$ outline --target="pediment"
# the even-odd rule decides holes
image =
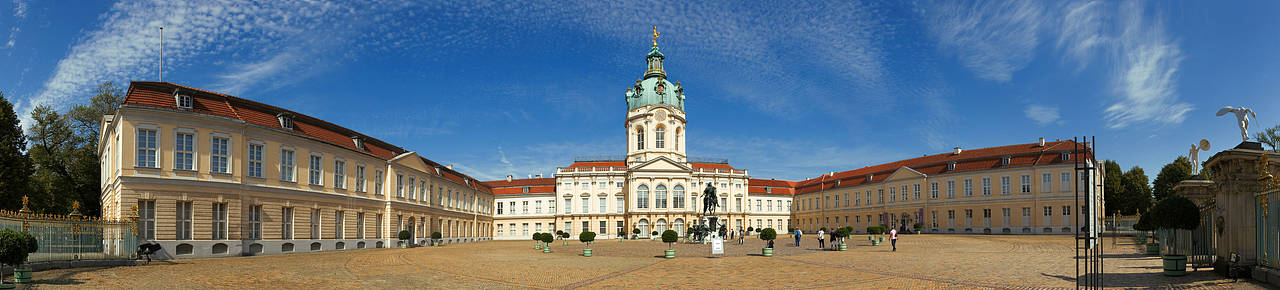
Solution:
[[[892,173],[884,181],[893,181],[903,179],[922,178],[928,176],[924,174],[909,167],[903,167],[899,168]]]
[[[631,168],[631,171],[665,171],[670,172],[674,171],[683,172],[691,172],[693,169],[682,163],[677,162],[665,157],[658,157]]]
[[[416,152],[407,152],[395,157],[390,160],[391,163],[407,167],[423,172],[430,173],[434,173],[434,170],[428,170],[428,166]]]

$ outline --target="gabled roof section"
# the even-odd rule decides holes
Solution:
[[[673,170],[660,167],[669,167],[675,170],[688,171],[692,171],[692,168],[678,162],[676,162],[664,156],[659,156],[639,165],[635,166],[630,170]]]
[[[885,177],[885,181],[901,179],[912,178],[924,177],[927,175],[908,167],[900,167],[892,173]]]

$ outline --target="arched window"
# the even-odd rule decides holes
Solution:
[[[673,208],[682,209],[684,208],[684,202],[685,190],[682,185],[676,185],[673,189]]]
[[[661,184],[656,186],[655,191],[655,208],[667,208],[667,189],[665,185]]]
[[[648,203],[649,199],[648,194],[649,188],[644,184],[638,186],[637,190],[636,201],[637,208],[643,209],[648,208]]]
[[[676,150],[680,150],[680,142],[683,131],[683,128],[679,127],[676,129],[673,149]]]
[[[645,149],[644,129],[641,127],[637,127],[636,130],[636,141],[637,143],[636,148],[637,150],[641,150]]]
[[[643,236],[647,236],[651,234],[649,230],[649,225],[647,219],[642,219],[637,223],[637,227],[640,231],[640,235]]]
[[[679,235],[683,236],[685,235],[684,224],[683,219],[677,218],[673,223],[673,228]]]
[[[655,133],[655,139],[656,143],[655,148],[664,148],[665,140],[665,127],[660,125],[656,128]]]
[[[655,229],[659,234],[660,235],[665,232],[667,224],[665,219],[660,218],[656,223]]]

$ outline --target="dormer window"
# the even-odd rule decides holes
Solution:
[[[1068,153],[1061,153],[1060,156],[1061,160],[1064,161],[1070,161],[1070,154]]]
[[[525,186],[527,187],[523,187],[523,193],[529,193],[529,187]]]
[[[359,136],[353,136],[352,138],[354,145],[358,148],[362,150],[367,150],[367,148],[363,142],[362,138]]]
[[[952,161],[947,163],[947,170],[949,171],[953,171],[955,170],[956,162]]]
[[[1006,166],[1010,164],[1011,158],[1010,156],[1006,156],[1001,159],[1001,164],[1002,166]]]
[[[289,130],[293,130],[294,128],[293,118],[291,114],[285,113],[281,113],[277,115],[280,126],[284,129]]]
[[[193,98],[189,95],[175,94],[175,99],[176,105],[179,109],[190,110],[193,108]]]
[[[868,174],[866,177],[866,182],[868,182],[869,183],[873,181],[874,174]]]
[[[766,193],[772,193],[771,188],[767,187],[764,189],[766,189]]]

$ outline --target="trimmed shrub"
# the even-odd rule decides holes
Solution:
[[[662,237],[662,242],[667,243],[668,243],[669,247],[670,248],[672,244],[678,241],[678,233],[673,230],[667,230],[662,233],[661,239]],[[655,231],[655,236],[657,232]]]
[[[764,228],[766,229],[760,231],[759,238],[763,240],[770,241],[776,239],[777,235],[775,230],[771,228]]]
[[[431,234],[431,238],[437,240],[442,239],[442,234],[439,232],[434,232]]]
[[[7,228],[0,231],[0,262],[15,268],[25,262],[29,254],[38,250],[39,246],[35,237],[28,232],[24,231],[17,231]]]
[[[588,245],[595,240],[596,233],[589,231],[585,231],[579,234],[579,240],[584,243],[587,243]]]
[[[399,232],[397,236],[399,240],[407,240],[411,238],[409,231],[405,230],[403,230]]]

